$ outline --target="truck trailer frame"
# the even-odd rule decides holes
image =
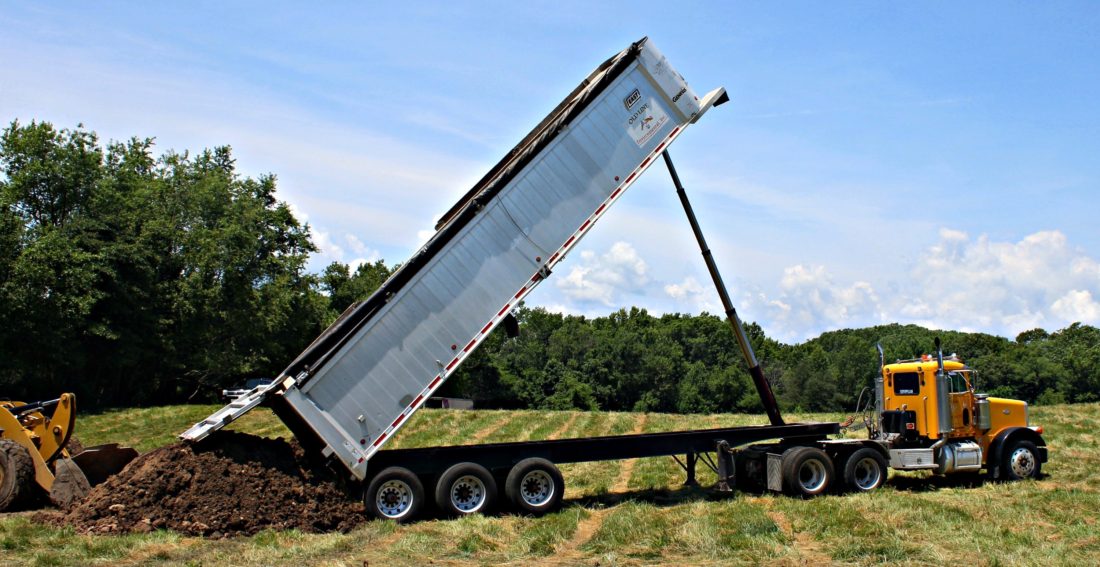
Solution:
[[[840,468],[847,486],[860,490],[877,488],[885,477],[886,447],[875,440],[828,440],[841,429],[838,423],[786,424],[724,284],[667,148],[709,110],[730,100],[721,87],[699,97],[646,37],[601,64],[440,219],[435,235],[368,298],[351,306],[271,383],[248,392],[181,434],[181,438],[196,443],[261,404],[271,407],[310,454],[327,460],[345,473],[374,516],[402,522],[417,518],[430,499],[425,487],[434,487],[434,501],[445,513],[460,515],[491,510],[502,493],[515,508],[537,515],[558,508],[565,489],[558,463],[675,456],[693,485],[699,461],[715,471],[719,489],[761,487],[809,496],[825,492]],[[521,442],[388,450],[382,449],[497,326],[516,327],[512,312],[556,267],[644,171],[661,159],[666,166],[771,425]]]

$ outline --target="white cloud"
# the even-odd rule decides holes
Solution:
[[[1091,324],[1097,324],[1100,320],[1100,303],[1094,300],[1091,292],[1087,290],[1071,290],[1051,304],[1051,312],[1056,316],[1067,321],[1078,321]]]
[[[926,327],[988,332],[1012,337],[1024,330],[1041,327],[1053,330],[1077,321],[1094,324],[1100,320],[1100,303],[1093,299],[1100,294],[1100,263],[1069,244],[1065,235],[1058,231],[1040,231],[1015,242],[999,242],[982,235],[973,240],[966,232],[944,228],[939,233],[939,240],[908,266],[899,266],[899,271],[909,276],[898,282],[884,277],[877,286],[867,281],[838,282],[824,266],[795,265],[787,268],[772,292],[763,292],[749,302],[766,310],[765,329],[782,340],[803,340],[830,329],[865,326],[887,322],[915,323]],[[878,289],[890,289],[888,294],[879,293]]]
[[[313,239],[318,249],[318,256],[322,257],[330,261],[339,261],[343,259],[344,255],[344,251],[342,247],[333,242],[329,233],[325,231],[314,228],[312,232]]]
[[[676,300],[683,300],[697,297],[703,293],[703,288],[697,280],[693,276],[689,276],[678,284],[670,284],[663,286],[666,294]]]
[[[785,341],[800,340],[827,328],[877,324],[885,321],[879,296],[871,284],[861,280],[850,284],[837,283],[824,266],[796,265],[786,268],[777,286],[778,291],[770,297],[765,291],[749,297],[749,303],[764,315],[762,322],[770,334]]]
[[[621,294],[641,291],[649,281],[647,265],[634,248],[628,242],[618,241],[613,244],[607,252],[599,256],[591,250],[580,251],[579,264],[573,266],[567,274],[557,281],[557,287],[571,300],[583,303],[599,303],[609,307],[619,307],[617,299]]]

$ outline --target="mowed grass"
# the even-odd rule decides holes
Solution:
[[[831,496],[804,501],[766,493],[721,495],[705,489],[683,487],[684,471],[670,458],[562,465],[568,496],[562,511],[540,518],[507,515],[426,521],[404,526],[373,520],[347,534],[307,534],[296,532],[266,532],[247,538],[207,540],[166,532],[121,536],[88,536],[35,523],[29,514],[0,515],[0,564],[39,565],[135,565],[158,564],[211,565],[392,565],[453,564],[512,565],[787,564],[877,564],[1100,565],[1100,404],[1033,407],[1032,421],[1045,427],[1052,458],[1041,481],[963,485],[920,473],[892,474],[889,484],[874,494]],[[766,417],[754,415],[679,415],[597,412],[421,410],[388,446],[409,448],[444,444],[511,441],[765,424]],[[181,406],[118,411],[80,417],[77,431],[86,445],[118,441],[144,451],[176,441],[176,435],[214,410],[216,406]],[[260,408],[231,426],[256,435],[289,437],[289,433],[271,413]],[[844,415],[786,415],[788,421],[837,421]],[[715,482],[715,475],[700,464],[699,480],[705,485]]]

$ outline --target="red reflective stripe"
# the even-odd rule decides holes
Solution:
[[[627,178],[625,183],[630,183],[631,180],[636,176],[638,172],[636,171],[634,172],[632,172]]]
[[[497,316],[499,317],[509,310],[510,306],[510,304],[511,303],[507,304],[498,312]],[[519,294],[517,294],[518,298]]]
[[[559,255],[556,251],[547,262],[550,263],[554,261]]]
[[[584,222],[578,230],[578,231],[582,231],[586,229],[591,223],[590,219]]]
[[[605,209],[606,205],[606,203],[602,204],[601,204],[599,208],[595,211],[594,215],[598,215],[599,214]]]
[[[520,288],[520,290],[515,294],[514,298],[517,299],[527,290],[526,286],[524,286]]]
[[[382,433],[372,444],[372,446],[377,446],[384,440],[387,435],[386,433]]]
[[[571,236],[563,245],[562,248],[568,247],[575,239],[575,236]]]
[[[534,283],[534,282],[538,282],[542,277],[540,273],[535,273],[532,277],[530,281]]]
[[[481,330],[481,334],[485,334],[490,328],[492,324],[491,322],[487,324],[486,324],[484,328]]]
[[[645,167],[650,161],[651,161],[652,157],[653,156],[648,157],[640,164],[639,168]]]
[[[455,358],[447,365],[446,370],[449,371],[458,363],[458,359],[456,358]],[[431,387],[430,385],[429,388]]]
[[[476,340],[472,340],[464,347],[463,352],[467,352],[475,346],[476,342]]]
[[[410,407],[414,407],[424,398],[423,394],[421,394],[416,397],[413,401]]]
[[[658,148],[655,148],[654,153],[659,153],[664,146],[665,146],[667,142],[663,142],[656,147]]]
[[[437,375],[433,381],[429,384],[428,389],[430,390],[435,387],[437,383],[441,381],[442,377],[441,375]],[[452,361],[452,362],[448,369],[459,361],[457,358]]]
[[[403,413],[399,415],[391,425],[391,427],[397,427],[397,425],[407,416]]]
[[[618,188],[610,195],[609,199],[613,199],[614,198],[622,191],[621,187],[619,188]]]

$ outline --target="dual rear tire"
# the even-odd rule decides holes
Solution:
[[[794,447],[784,452],[780,468],[784,493],[805,498],[822,495],[829,491],[837,480],[834,460],[824,451],[815,447]],[[870,492],[882,486],[887,476],[887,462],[879,451],[868,447],[864,447],[855,451],[843,459],[843,468],[841,472],[842,490],[858,493]]]
[[[435,482],[434,501],[445,516],[458,517],[476,513],[488,513],[496,507],[499,493],[497,480],[491,472],[483,466],[475,463],[465,462],[450,466]],[[390,467],[382,471],[371,480],[364,495],[364,502],[370,515],[376,518],[404,523],[414,520],[422,514],[426,499],[424,485],[420,477],[404,467]],[[505,481],[505,495],[516,509],[526,514],[539,515],[559,509],[564,491],[564,480],[557,467],[545,459],[529,458],[519,462],[510,470]]]

